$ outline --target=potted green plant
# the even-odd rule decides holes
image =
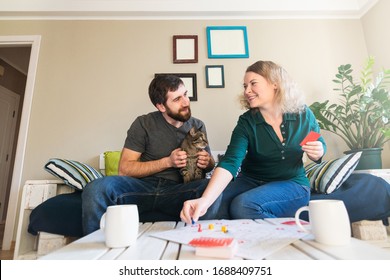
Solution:
[[[349,63],[338,67],[338,73],[333,81],[338,86],[334,90],[338,92],[340,98],[339,103],[332,103],[327,100],[323,102],[315,102],[309,106],[313,112],[319,123],[321,129],[329,131],[339,136],[343,139],[350,150],[344,153],[350,153],[359,151],[363,151],[359,164],[356,169],[382,169],[381,152],[385,143],[390,140],[390,105],[388,85],[390,81],[390,69],[383,70],[375,76],[373,71],[374,61],[374,57],[369,57],[361,72],[360,78],[358,82],[354,80],[352,67]]]

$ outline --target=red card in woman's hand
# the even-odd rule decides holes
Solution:
[[[300,146],[302,146],[306,144],[308,142],[314,141],[318,140],[318,139],[321,135],[319,133],[312,131],[301,141]]]

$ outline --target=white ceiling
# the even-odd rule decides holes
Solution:
[[[36,19],[40,18],[65,19],[179,19],[250,19],[273,18],[359,18],[367,12],[378,0],[0,0],[0,19]]]

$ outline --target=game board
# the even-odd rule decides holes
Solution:
[[[286,246],[303,237],[308,234],[301,230],[289,219],[278,220],[278,224],[273,224],[259,223],[253,220],[240,219],[242,220],[215,220],[199,221],[195,224],[172,230],[150,234],[151,236],[187,245],[194,239],[207,237],[214,238],[225,238],[230,237],[236,239],[239,247],[236,256],[248,259],[263,259],[268,255]]]

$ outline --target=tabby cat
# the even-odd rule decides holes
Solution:
[[[197,158],[196,153],[204,149],[208,144],[208,142],[206,138],[206,134],[200,130],[197,131],[194,126],[188,133],[184,139],[181,145],[182,150],[187,152],[187,165],[180,170],[181,174],[183,177],[184,183],[188,183],[188,182],[201,179],[205,177],[204,171],[197,166]]]

